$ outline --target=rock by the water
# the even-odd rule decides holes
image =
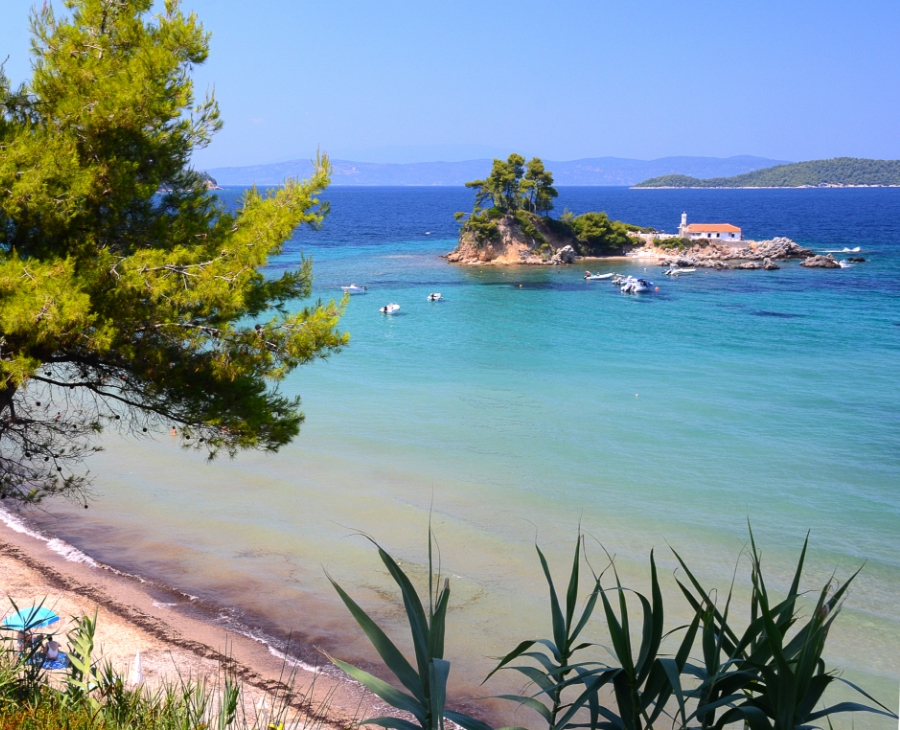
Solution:
[[[575,262],[577,254],[574,248],[570,245],[566,245],[556,251],[550,260],[550,263],[554,265],[567,264],[571,264]]]
[[[831,253],[825,256],[819,255],[814,255],[807,258],[801,263],[801,266],[809,268],[841,268],[840,262],[836,261]]]
[[[778,270],[781,268],[776,264],[769,258],[765,258],[763,262],[763,270]]]
[[[790,239],[785,237],[777,237],[769,240],[759,242],[755,245],[754,258],[761,258],[780,259],[791,258],[802,258],[812,256],[812,251],[802,247]]]
[[[867,261],[864,257],[850,257],[846,260],[849,262],[856,263],[862,263]]]
[[[753,270],[762,269],[764,266],[757,261],[747,261],[739,264],[735,266],[736,269]]]
[[[758,261],[809,257],[813,255],[812,251],[802,247],[786,237],[779,237],[759,242],[754,241],[729,243],[718,241],[699,241],[691,248],[676,255],[662,255],[661,264],[667,266],[715,268],[719,270],[733,268],[751,269],[766,268],[764,263],[760,265]],[[746,261],[754,264],[746,266],[739,264],[734,267],[725,264],[726,261]],[[779,268],[773,263],[773,268]]]
[[[572,234],[563,235],[538,218],[533,221],[537,234],[525,232],[515,216],[508,215],[496,221],[497,232],[495,236],[488,240],[481,239],[471,230],[462,229],[456,248],[447,255],[447,262],[468,265],[517,265],[521,264],[538,265],[569,264],[575,261],[577,253],[573,245],[577,242]]]

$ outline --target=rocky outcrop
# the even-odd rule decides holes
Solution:
[[[752,250],[752,258],[787,259],[805,258],[812,255],[812,251],[797,244],[790,239],[785,237],[776,237],[775,239],[752,243],[745,249],[741,251]]]
[[[558,265],[571,264],[575,262],[577,257],[577,254],[574,248],[570,245],[565,245],[554,253],[550,260],[551,265]]]
[[[831,253],[824,256],[820,255],[813,255],[805,259],[801,264],[801,266],[809,268],[841,268],[840,262],[836,261]]]
[[[557,265],[574,263],[577,256],[575,248],[577,243],[573,236],[561,234],[536,218],[532,221],[537,235],[526,233],[515,216],[508,215],[497,220],[497,235],[486,241],[481,239],[471,230],[464,228],[460,235],[458,244],[454,250],[447,255],[448,262],[472,265],[512,265],[516,264],[537,265]]]
[[[781,267],[776,264],[769,258],[764,258],[762,269],[767,270],[777,270]]]
[[[718,268],[763,269],[771,270],[779,268],[773,261],[777,259],[787,259],[806,258],[812,256],[813,252],[784,237],[759,242],[749,241],[741,246],[727,243],[713,242],[699,242],[689,249],[676,255],[665,255],[664,250],[656,249],[657,253],[663,253],[660,265],[669,266]],[[733,266],[726,265],[727,261],[742,261],[747,262]],[[766,260],[771,266],[765,265]]]

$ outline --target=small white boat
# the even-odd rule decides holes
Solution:
[[[615,274],[614,273],[600,274],[593,274],[589,271],[586,271],[583,278],[586,280],[604,280],[612,278]]]
[[[346,293],[353,295],[359,294],[363,294],[367,293],[367,288],[364,286],[359,286],[352,283],[348,286],[342,286],[341,289]]]
[[[642,278],[628,277],[627,278],[620,288],[620,292],[628,294],[637,294],[652,291],[653,283]]]
[[[697,270],[694,268],[683,268],[673,267],[665,271],[665,275],[670,276],[678,276],[684,274],[688,274],[693,273]]]
[[[400,309],[399,305],[395,303],[390,303],[382,307],[381,307],[379,311],[384,314],[393,314],[397,313]]]
[[[439,301],[443,300],[442,294],[438,293],[431,293],[427,296],[428,301]]]

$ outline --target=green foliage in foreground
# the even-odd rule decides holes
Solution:
[[[727,187],[802,187],[863,185],[880,186],[900,186],[900,160],[882,160],[842,157],[826,160],[817,160],[770,167],[731,177],[700,179],[684,175],[668,175],[652,178],[640,183],[634,187],[714,188]]]
[[[445,704],[450,662],[443,658],[446,618],[450,595],[449,578],[439,590],[440,576],[434,576],[431,532],[429,527],[429,561],[428,614],[410,580],[390,555],[375,543],[382,561],[400,589],[413,641],[416,663],[414,668],[397,647],[359,605],[329,576],[330,581],[389,669],[408,692],[402,691],[367,672],[338,659],[331,659],[335,664],[390,705],[412,716],[415,722],[391,716],[373,717],[361,721],[361,725],[375,725],[396,730],[443,730],[445,717],[469,730],[491,730],[489,726],[469,716],[446,709]]]
[[[751,593],[749,618],[738,622],[731,616],[732,594],[728,593],[723,607],[716,604],[716,592],[705,589],[676,552],[672,551],[685,574],[676,581],[694,616],[690,623],[665,632],[664,602],[652,551],[650,558],[650,598],[622,586],[611,560],[614,582],[592,572],[587,596],[580,592],[583,539],[579,534],[564,599],[560,600],[548,563],[539,547],[537,552],[549,590],[551,638],[526,640],[501,659],[485,681],[502,668],[523,674],[535,690],[530,694],[501,696],[535,712],[548,730],[649,730],[663,722],[680,730],[720,730],[739,721],[749,730],[808,730],[831,723],[831,716],[846,712],[869,712],[897,719],[897,715],[858,688],[827,669],[822,656],[829,629],[839,613],[841,602],[856,574],[841,584],[830,578],[820,590],[810,616],[802,615],[800,583],[807,549],[805,540],[787,596],[777,601],[769,592],[763,577],[760,553],[750,532]],[[410,695],[338,659],[334,662],[394,707],[413,716],[415,722],[392,717],[381,717],[363,721],[399,730],[436,730],[447,717],[467,730],[488,730],[487,724],[444,708],[446,680],[451,665],[444,658],[443,640],[449,589],[445,584],[427,618],[410,580],[391,557],[379,546],[380,557],[401,590],[418,662],[415,669],[371,618],[333,581],[334,586],[395,677],[410,691]],[[582,637],[597,622],[593,615],[599,603],[604,608],[600,619],[611,640],[607,658],[600,658],[596,644]],[[825,706],[827,687],[841,681],[871,703],[846,702]],[[429,530],[429,594],[435,596]],[[673,653],[662,650],[666,638],[680,636]],[[632,626],[635,600],[640,609],[640,630]]]
[[[48,2],[32,14],[33,75],[29,82],[16,89],[0,70],[0,496],[33,502],[57,492],[79,498],[86,483],[82,459],[94,450],[92,438],[107,426],[136,435],[177,426],[183,445],[214,454],[244,449],[277,450],[296,436],[303,418],[297,398],[280,395],[276,385],[295,367],[338,350],[348,339],[336,328],[342,308],[332,303],[298,308],[294,302],[310,295],[312,274],[310,261],[273,279],[260,272],[302,223],[316,228],[328,210],[317,198],[329,183],[329,160],[321,156],[309,181],[289,181],[269,194],[249,190],[236,213],[227,212],[189,165],[193,151],[206,146],[221,124],[214,97],[195,102],[190,71],[207,59],[209,37],[193,14],[183,14],[175,0],[167,0],[161,14],[150,18],[152,0],[70,0],[58,17]]]
[[[73,630],[67,636],[70,665],[64,674],[44,670],[38,660],[45,638],[20,653],[15,632],[0,629],[0,730],[232,730],[319,730],[325,726],[331,698],[327,693],[310,717],[291,708],[311,706],[316,681],[299,693],[293,693],[294,673],[289,673],[281,677],[283,689],[266,695],[264,706],[248,710],[243,687],[226,670],[213,683],[182,677],[152,690],[145,687],[128,687],[112,665],[95,657],[94,638],[97,624],[96,617],[75,617]]]

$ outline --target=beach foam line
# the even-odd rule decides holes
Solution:
[[[93,567],[101,567],[99,563],[82,551],[68,543],[58,538],[50,538],[37,529],[31,526],[22,518],[0,507],[0,520],[14,531],[28,536],[45,543],[48,549],[60,555],[68,561],[87,564]]]
[[[229,630],[266,647],[270,654],[286,664],[314,674],[329,674],[324,666],[310,664],[284,651],[279,650],[275,645],[285,642],[258,629],[251,628],[235,617],[226,613],[220,613],[218,619]],[[346,676],[341,672],[335,672],[336,676],[343,680]],[[326,667],[332,667],[329,663]]]
[[[57,553],[70,562],[85,563],[93,567],[100,567],[98,562],[82,551],[58,538],[47,539],[47,547],[52,551]]]
[[[139,575],[120,570],[96,560],[86,553],[60,538],[48,536],[37,528],[29,524],[26,519],[11,512],[7,508],[0,507],[0,521],[15,532],[26,535],[44,543],[49,550],[56,553],[69,562],[86,564],[93,568],[105,570],[122,577],[133,579],[142,584],[146,584],[147,580]]]
[[[298,667],[308,672],[315,674],[322,673],[323,667],[311,665],[276,649],[265,641],[260,642],[266,644],[268,650],[271,655],[282,661],[289,666]]]
[[[0,521],[15,532],[25,535],[45,544],[47,549],[59,555],[69,562],[84,564],[96,569],[108,571],[117,576],[136,580],[143,584],[147,584],[148,580],[138,575],[123,571],[98,561],[76,547],[57,537],[51,537],[32,525],[24,518],[0,506]],[[207,615],[205,621],[209,623],[220,623],[226,625],[227,629],[266,647],[270,654],[286,664],[314,674],[324,674],[343,681],[349,680],[340,672],[329,672],[330,665],[320,666],[311,664],[277,648],[283,641],[246,625],[227,610],[220,609],[216,618]],[[190,605],[206,604],[198,596],[167,586],[162,587],[186,598]],[[160,601],[153,599],[152,604],[159,608],[175,608],[184,604]],[[212,606],[204,606],[205,614],[213,613]],[[155,585],[157,581],[149,581]]]

